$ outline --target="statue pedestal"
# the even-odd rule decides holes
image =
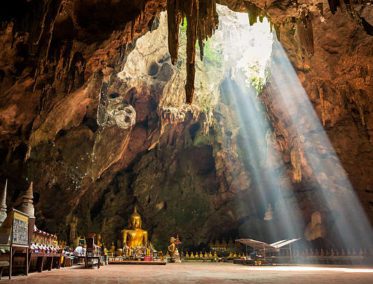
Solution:
[[[153,261],[153,257],[151,256],[145,256],[144,259],[144,261]]]
[[[150,258],[148,259],[144,258],[144,260],[131,260],[125,259],[121,257],[109,257],[109,264],[113,264],[132,265],[166,265],[166,262],[164,261],[158,260],[154,260],[151,256],[147,256]]]

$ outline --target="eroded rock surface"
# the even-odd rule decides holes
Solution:
[[[185,32],[182,28],[178,61],[173,65],[168,50],[167,26],[159,25],[162,19],[161,11],[166,10],[166,1],[66,1],[19,1],[1,13],[0,54],[0,176],[9,178],[8,209],[26,187],[29,181],[34,181],[37,224],[40,228],[57,233],[63,238],[68,238],[70,222],[78,217],[77,234],[93,231],[101,232],[107,242],[118,240],[121,227],[125,227],[133,206],[137,202],[154,244],[162,246],[172,233],[179,233],[187,247],[218,239],[249,235],[264,240],[274,222],[263,220],[268,204],[260,203],[260,194],[253,176],[253,170],[243,156],[241,130],[227,98],[216,96],[224,79],[218,68],[211,70],[196,58],[195,105],[185,107],[186,55]],[[373,185],[373,117],[372,113],[373,83],[373,39],[359,18],[371,24],[369,0],[347,7],[343,5],[332,12],[325,1],[227,1],[218,1],[237,11],[248,12],[252,23],[264,15],[268,16],[297,73],[348,176],[372,220]],[[325,236],[326,212],[313,197],[315,177],[323,174],[311,171],[300,145],[307,147],[307,141],[294,137],[290,120],[284,111],[271,98],[272,87],[270,80],[261,97],[273,130],[262,145],[271,145],[285,164],[283,171],[298,192],[298,202],[305,220],[304,231],[309,241]],[[278,168],[276,157],[268,157],[261,167]],[[320,145],[318,152],[325,153],[325,161],[330,162],[329,150]],[[283,205],[278,204],[272,209],[275,217]],[[338,176],[331,181],[338,184]]]

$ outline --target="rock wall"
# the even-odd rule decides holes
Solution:
[[[297,74],[311,101],[339,159],[372,221],[372,198],[371,187],[373,183],[372,176],[372,164],[373,158],[370,121],[372,116],[373,83],[371,74],[373,66],[371,46],[373,42],[373,38],[364,28],[359,19],[372,6],[355,4],[350,7],[339,7],[334,15],[330,10],[326,2],[319,1],[309,1],[308,5],[304,4],[298,7],[298,15],[304,15],[299,18],[288,17],[276,23],[280,40],[292,62]],[[288,136],[289,127],[280,124],[281,111],[271,104],[270,93],[274,91],[269,85],[269,91],[264,93],[263,100],[267,106],[279,141],[287,137],[282,145],[284,150],[284,160],[289,160],[294,139]],[[302,162],[302,172],[306,180],[316,174],[309,171],[305,162]],[[280,11],[274,8],[268,11],[275,20]],[[326,150],[319,148],[320,153]]]

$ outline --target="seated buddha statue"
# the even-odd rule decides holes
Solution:
[[[135,206],[134,211],[130,217],[129,222],[129,228],[122,230],[123,242],[123,246],[126,250],[127,251],[132,251],[136,249],[137,248],[143,248],[147,247],[148,243],[148,232],[144,230],[141,228],[142,224],[141,216],[137,213],[137,209]]]
[[[101,234],[97,234],[96,237],[96,245],[100,247],[102,247],[103,244]]]

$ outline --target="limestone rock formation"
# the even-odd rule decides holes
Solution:
[[[128,129],[135,125],[136,121],[136,112],[134,108],[130,104],[126,104],[120,96],[116,93],[112,93],[107,97],[103,97],[105,96],[100,97],[100,102],[98,107],[97,122],[99,126],[107,127],[115,125],[122,129]]]
[[[34,201],[37,227],[58,234],[63,239],[93,231],[101,232],[107,242],[118,240],[120,229],[124,227],[135,202],[144,217],[144,228],[148,229],[153,242],[160,246],[167,242],[169,235],[178,232],[186,246],[196,246],[217,239],[252,236],[264,240],[271,226],[276,226],[275,220],[264,220],[268,203],[262,204],[259,190],[242,145],[242,131],[228,99],[219,94],[224,78],[218,68],[210,69],[196,56],[198,39],[202,55],[204,40],[212,34],[218,22],[214,1],[88,0],[16,0],[10,6],[0,3],[0,177],[8,180],[8,209],[27,187],[30,179],[34,181]],[[249,15],[251,24],[268,17],[328,135],[337,155],[320,144],[316,149],[332,167],[337,167],[336,156],[340,159],[361,201],[373,221],[373,102],[373,63],[371,27],[371,6],[369,1],[329,1],[221,0],[216,2]],[[292,130],[294,126],[281,108],[272,101],[271,93],[276,91],[269,80],[260,97],[271,125],[262,147],[273,147],[276,155],[258,163],[258,168],[279,171],[278,156],[285,164],[283,180],[290,178],[305,220],[304,231],[310,240],[321,236],[328,237],[327,217],[319,222],[314,212],[319,212],[323,217],[328,215],[320,200],[314,200],[315,182],[325,179],[325,173],[312,171],[303,149],[310,149],[306,137],[294,137]],[[282,205],[273,202],[273,219],[278,218]],[[164,13],[168,9],[168,25],[161,25]],[[332,177],[331,188],[338,188],[338,177]],[[309,129],[310,135],[317,135],[317,130]],[[187,103],[195,102],[189,106],[184,105],[186,92]],[[178,26],[186,16],[185,26]]]

